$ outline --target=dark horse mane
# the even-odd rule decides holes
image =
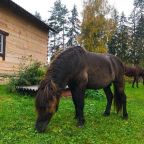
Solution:
[[[49,68],[48,69],[46,76],[46,77],[51,79],[55,82],[54,83],[60,84],[59,85],[60,88],[64,88],[65,86],[65,84],[61,84],[61,79],[65,77],[65,75],[66,75],[72,71],[76,71],[75,69],[75,65],[72,64],[74,63],[78,63],[81,58],[86,54],[86,50],[79,46],[78,46],[74,48],[73,47],[69,47],[67,50],[58,52],[52,61]],[[67,64],[67,62],[68,58],[69,60]],[[64,72],[67,70],[67,73]],[[73,57],[72,58],[72,59],[69,58]]]

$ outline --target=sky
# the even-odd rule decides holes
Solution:
[[[50,14],[48,11],[52,10],[50,9],[54,6],[54,2],[57,0],[12,0],[16,3],[22,7],[26,10],[33,14],[35,14],[35,11],[39,12],[43,20],[47,20],[49,18]],[[135,0],[108,0],[109,4],[110,4],[116,8],[119,12],[120,13],[124,11],[127,17],[131,12],[133,7],[133,1]],[[77,9],[79,13],[79,16],[81,16],[83,3],[83,0],[61,0],[62,4],[66,5],[66,8],[67,6],[68,10],[71,10],[73,8],[74,4],[77,6]]]

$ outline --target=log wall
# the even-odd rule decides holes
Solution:
[[[25,18],[20,17],[19,15],[15,13],[4,7],[1,7],[0,5],[0,30],[4,31],[10,34],[6,38],[6,49],[5,58],[4,62],[0,56],[0,73],[12,73],[17,71],[20,64],[23,58],[21,57],[32,57],[32,59],[39,61],[43,63],[47,63],[48,39],[48,31],[45,31],[41,29],[36,25]]]

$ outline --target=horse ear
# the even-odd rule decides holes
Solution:
[[[51,81],[51,87],[53,91],[56,91],[57,89],[56,85],[53,81],[52,79]]]

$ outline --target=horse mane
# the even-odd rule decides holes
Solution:
[[[60,49],[53,55],[53,58],[51,64],[56,61],[60,59],[62,56],[62,58],[66,56],[69,56],[73,54],[73,56],[76,54],[80,53],[81,54],[85,52],[86,52],[86,50],[80,46],[70,46],[72,47],[68,47],[66,50]]]
[[[51,59],[51,63],[56,60],[54,59],[58,59],[56,58],[65,50],[61,49],[59,49],[52,55]]]
[[[75,66],[75,64],[77,64],[85,53],[86,53],[86,50],[79,46],[72,46],[74,47],[70,47],[63,51],[61,50],[55,55],[51,63],[50,64],[50,65],[47,72],[46,77],[51,77],[51,80],[52,78],[55,83],[57,81],[58,77],[60,78],[64,73],[67,68],[67,73],[69,70],[69,72],[74,70]]]
[[[55,83],[53,81],[46,78],[47,79],[42,80],[38,89],[37,96],[36,94],[36,99],[35,103],[37,110],[40,109],[45,109],[47,104],[48,99],[49,100],[52,100],[56,97],[57,87]]]

